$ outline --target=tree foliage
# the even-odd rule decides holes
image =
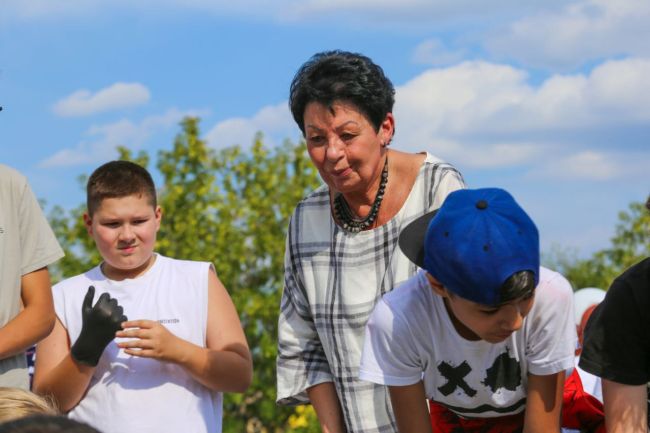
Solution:
[[[556,248],[546,261],[547,265],[557,270],[566,276],[576,290],[585,287],[596,287],[607,289],[615,277],[621,274],[624,270],[646,257],[650,256],[650,214],[642,203],[635,202],[629,205],[628,211],[619,212],[619,220],[610,247],[598,251],[589,258],[585,259],[578,259],[570,252]]]
[[[317,173],[306,155],[304,145],[285,144],[274,149],[263,146],[261,134],[257,136],[248,153],[236,146],[217,152],[200,139],[198,118],[185,118],[181,124],[182,130],[175,139],[172,149],[159,151],[156,166],[162,179],[158,186],[158,200],[164,212],[156,248],[161,254],[175,258],[208,261],[214,264],[220,279],[228,289],[239,313],[253,355],[254,381],[248,393],[227,395],[224,410],[224,432],[258,432],[309,431],[313,426],[313,412],[279,407],[275,405],[275,359],[277,348],[277,321],[283,281],[283,264],[286,230],[289,218],[297,202],[319,184]],[[101,260],[86,232],[81,216],[85,209],[83,205],[67,213],[57,207],[50,216],[51,223],[66,252],[66,258],[60,262],[56,277],[68,277],[88,270]],[[128,149],[120,148],[120,159],[132,160],[146,167],[150,160],[145,152],[134,157]]]

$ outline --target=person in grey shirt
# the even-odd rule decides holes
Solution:
[[[25,177],[12,168],[0,164],[0,386],[29,389],[29,380],[25,350],[49,334],[55,321],[49,273],[47,267],[59,259],[64,255]]]

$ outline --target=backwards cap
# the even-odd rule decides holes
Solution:
[[[400,234],[399,245],[406,256],[417,265],[424,269],[450,291],[463,298],[485,305],[495,305],[500,303],[500,289],[504,282],[517,271],[531,271],[534,275],[535,286],[539,280],[539,236],[535,224],[509,193],[502,189],[494,188],[456,190],[450,193],[439,209],[428,213],[410,223]]]

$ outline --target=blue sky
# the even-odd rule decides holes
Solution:
[[[585,256],[608,245],[619,213],[631,202],[644,200],[650,190],[647,166],[650,160],[650,3],[642,0],[521,0],[311,0],[241,1],[203,0],[64,0],[0,0],[0,131],[0,161],[25,173],[38,196],[50,205],[75,206],[85,199],[77,178],[116,156],[117,144],[152,153],[170,147],[183,115],[200,115],[204,137],[216,148],[239,144],[247,148],[258,130],[270,145],[300,138],[286,104],[289,84],[296,69],[316,51],[342,49],[365,53],[381,65],[396,86],[396,136],[392,145],[404,151],[428,151],[458,166],[470,187],[497,186],[509,189],[539,225],[544,252],[556,244]]]

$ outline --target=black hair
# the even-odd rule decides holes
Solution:
[[[0,433],[101,433],[88,425],[68,418],[64,416],[46,415],[34,415],[22,418],[0,424]]]
[[[120,160],[106,163],[96,169],[91,175],[87,183],[87,209],[90,216],[98,209],[103,199],[110,198],[118,198],[125,197],[136,194],[143,194],[154,208],[157,206],[157,202],[155,186],[151,176],[145,168],[133,162]]]
[[[500,293],[499,304],[507,303],[525,296],[532,293],[535,289],[536,286],[534,273],[530,271],[518,271],[512,275],[504,282],[500,288]]]
[[[294,119],[304,135],[304,112],[307,105],[312,102],[317,102],[331,108],[332,104],[337,101],[344,101],[352,103],[365,115],[377,132],[388,113],[392,112],[395,91],[392,83],[385,75],[381,67],[377,65],[369,58],[361,54],[337,50],[317,53],[300,67],[293,79],[290,88],[289,105]]]

